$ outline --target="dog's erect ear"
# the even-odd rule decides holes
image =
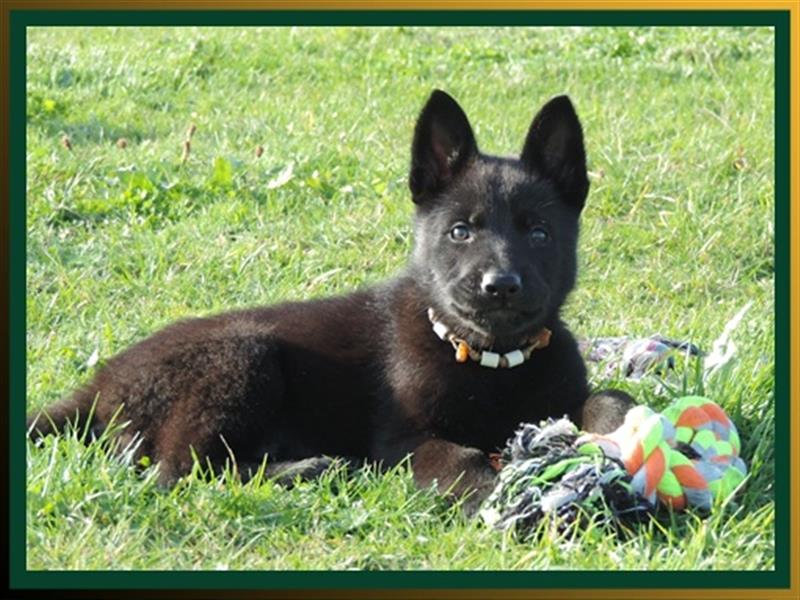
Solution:
[[[579,209],[583,207],[589,187],[583,138],[582,128],[572,103],[565,94],[554,98],[544,105],[534,118],[529,130],[521,156],[521,161],[532,171],[554,182],[563,193],[567,201]]]
[[[454,99],[443,91],[435,90],[430,96],[417,121],[413,141],[409,184],[414,202],[418,204],[444,190],[476,155],[478,151],[473,132],[465,113]]]

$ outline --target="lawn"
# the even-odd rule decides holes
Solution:
[[[498,155],[518,152],[536,108],[556,93],[569,93],[583,122],[593,186],[583,216],[579,281],[564,316],[578,337],[662,334],[709,349],[730,319],[749,302],[751,307],[733,335],[738,350],[726,367],[704,378],[692,358],[662,380],[652,375],[637,381],[595,376],[594,385],[624,388],[642,402],[661,410],[675,394],[701,389],[725,408],[738,424],[751,477],[740,495],[706,519],[690,513],[641,526],[626,540],[595,529],[574,540],[522,541],[465,518],[426,490],[415,490],[405,468],[382,475],[366,470],[349,479],[337,471],[287,491],[268,481],[253,485],[189,478],[170,491],[156,487],[152,469],[136,474],[126,459],[109,456],[99,445],[85,447],[72,435],[27,448],[27,568],[48,570],[165,569],[285,570],[290,569],[509,569],[764,570],[774,568],[774,155],[773,32],[766,28],[643,28],[445,29],[395,28],[159,28],[29,28],[27,75],[27,401],[30,410],[53,402],[90,377],[99,362],[177,318],[240,307],[340,293],[381,280],[401,268],[411,247],[411,204],[406,182],[411,136],[416,115],[433,87],[443,88],[457,98],[471,119],[481,149]],[[192,124],[195,128],[188,156],[183,145]]]

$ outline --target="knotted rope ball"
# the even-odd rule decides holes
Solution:
[[[688,396],[677,400],[660,414],[645,406],[637,406],[629,411],[621,427],[607,435],[581,434],[568,419],[550,420],[540,425],[522,424],[503,452],[498,484],[484,505],[481,514],[487,523],[502,529],[532,530],[546,516],[555,516],[560,530],[581,519],[604,520],[615,525],[641,520],[654,512],[659,503],[678,511],[688,507],[710,510],[718,498],[728,498],[745,479],[748,470],[739,455],[740,441],[735,425],[717,404],[704,397]]]
[[[687,505],[705,509],[711,509],[715,498],[729,496],[744,479],[748,471],[740,456],[740,440],[735,426],[721,407],[709,399],[698,396],[688,396],[679,399],[660,414],[645,406],[637,406],[629,411],[622,426],[611,434],[605,436],[589,435],[578,440],[585,452],[601,451],[607,456],[621,460],[632,479],[631,483],[634,490],[652,504],[658,500],[676,510],[684,509]]]

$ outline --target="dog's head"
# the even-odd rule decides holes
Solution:
[[[455,331],[479,344],[512,347],[556,317],[575,281],[579,215],[589,190],[582,130],[571,101],[564,95],[552,99],[535,115],[519,158],[504,158],[480,154],[468,118],[453,98],[438,89],[432,94],[417,120],[413,142],[409,184],[416,207],[414,256],[411,264],[418,277],[424,277],[433,307]]]

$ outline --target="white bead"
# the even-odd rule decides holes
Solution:
[[[448,334],[448,330],[447,326],[440,322],[433,322],[433,329],[437,336],[442,340],[446,340],[447,334]]]
[[[496,353],[487,351],[483,351],[481,357],[480,365],[492,368],[497,368],[499,364],[500,360],[500,355]]]
[[[521,364],[525,361],[524,354],[519,350],[515,350],[504,355],[508,363],[508,368],[512,368]]]

